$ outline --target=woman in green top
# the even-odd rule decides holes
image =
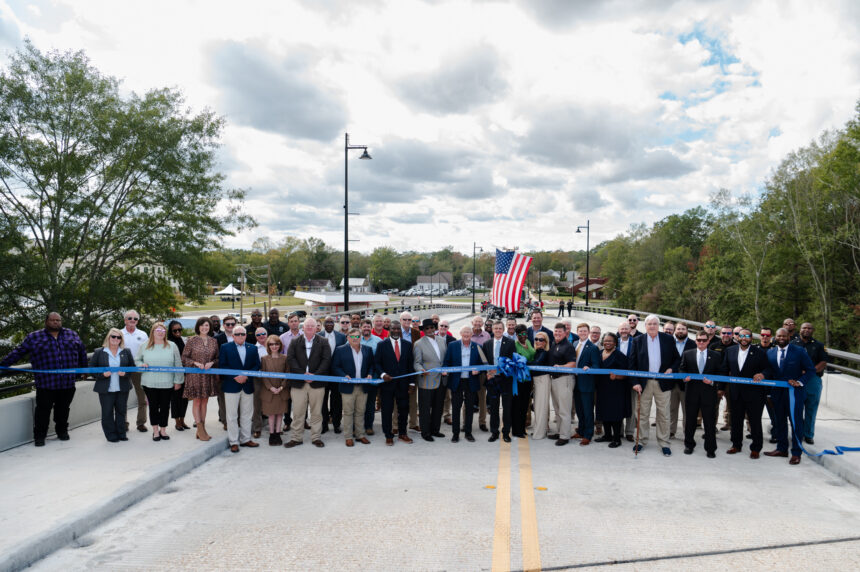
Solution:
[[[169,417],[171,397],[174,389],[178,389],[184,381],[184,376],[182,372],[172,373],[165,373],[144,371],[141,376],[141,383],[146,394],[149,405],[150,422],[153,428],[153,441],[169,440],[166,430]],[[152,326],[148,342],[139,349],[135,362],[144,368],[155,366],[182,367],[181,356],[177,346],[166,338],[167,333],[165,325],[161,322],[157,322]]]
[[[515,328],[516,340],[516,352],[525,357],[528,363],[529,362],[533,361],[536,351],[528,339],[527,328],[524,324],[520,324]]]

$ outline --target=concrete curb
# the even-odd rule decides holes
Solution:
[[[860,473],[857,468],[848,463],[844,462],[844,457],[841,455],[825,455],[818,457],[804,455],[830,472],[860,489]],[[812,452],[819,453],[820,449],[806,445],[806,448]]]
[[[51,532],[26,541],[4,554],[0,556],[0,570],[19,570],[27,567],[88,533],[104,522],[156,492],[171,482],[203,464],[228,449],[227,440],[223,438],[215,439],[191,453],[176,459],[163,462],[145,476],[123,487],[107,499],[95,504],[59,523]]]

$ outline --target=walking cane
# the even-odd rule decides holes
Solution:
[[[640,421],[641,411],[641,392],[639,392],[637,396],[637,415],[636,434],[634,450],[634,458],[638,458],[639,444]]]

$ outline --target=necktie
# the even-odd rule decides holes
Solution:
[[[699,351],[701,352],[698,352],[698,369],[700,374],[702,374],[704,369],[705,363],[705,356],[704,352]]]
[[[496,340],[495,344],[494,355],[494,363],[498,363],[500,352],[500,348],[501,340]]]
[[[399,340],[395,340],[395,345],[394,349],[396,360],[399,361],[400,357]]]
[[[779,361],[778,365],[781,369],[783,362],[785,358],[785,354],[786,348],[781,348],[780,350],[779,357]]]

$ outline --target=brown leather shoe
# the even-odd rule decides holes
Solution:
[[[419,426],[412,426],[408,428],[413,431],[420,432],[420,430]]]
[[[246,442],[241,444],[242,447],[249,447],[253,448],[255,447],[259,447],[259,443],[258,443],[254,441],[250,440]]]
[[[580,443],[580,446],[586,446],[590,444],[591,440],[587,438],[583,438]]]
[[[409,437],[406,435],[400,435],[398,438],[398,440],[402,441],[409,444],[413,443],[413,440]]]
[[[313,441],[312,444],[317,447],[320,448],[322,448],[326,445],[321,441]]]
[[[291,440],[284,444],[285,449],[286,448],[291,448],[302,445],[302,441],[297,441]]]
[[[787,457],[789,456],[787,451],[772,450],[774,451],[769,451],[764,453],[765,456],[772,457]]]
[[[386,445],[389,446],[393,446],[394,444],[394,439],[392,438],[386,438]]]
[[[365,431],[367,435],[371,435],[371,437],[375,433],[373,429],[368,429]]]
[[[800,456],[791,456],[789,463],[791,465],[796,465],[800,464],[801,459]]]
[[[362,439],[358,439],[358,442],[364,444],[368,444],[372,443],[365,437],[360,438]]]
[[[234,444],[230,446],[230,451],[233,453],[238,453],[239,451],[239,446]]]
[[[259,431],[254,431],[252,435],[254,439],[255,438],[260,438],[261,436],[261,432]]]
[[[352,447],[354,446],[354,442],[353,439],[348,439],[345,441],[345,445],[348,447]]]
[[[751,451],[750,454],[750,458],[753,459],[759,459],[760,455],[761,454],[757,451]]]
[[[584,438],[577,432],[575,432],[573,436],[570,438],[575,439],[580,439]]]
[[[732,447],[725,452],[728,454],[737,454],[737,453],[741,452],[741,449],[734,447]]]

